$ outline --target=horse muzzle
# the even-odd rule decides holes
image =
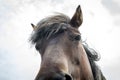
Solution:
[[[51,75],[48,75],[44,76],[46,75],[40,76],[34,80],[73,80],[72,76],[70,74],[62,73],[51,74],[53,73],[49,74]]]

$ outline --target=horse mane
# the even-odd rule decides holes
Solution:
[[[106,79],[100,69],[96,63],[96,61],[100,60],[100,56],[98,55],[97,51],[96,51],[92,48],[89,47],[87,43],[83,41],[82,43],[85,50],[87,54],[90,64],[94,78],[94,80],[106,80]]]
[[[31,37],[30,40],[33,44],[36,44],[39,40],[39,44],[42,44],[42,41],[45,39],[47,39],[51,37],[51,36],[55,36],[60,33],[64,32],[65,29],[67,29],[63,26],[68,25],[69,25],[70,19],[69,17],[63,14],[57,14],[59,15],[52,16],[41,20],[37,25],[37,29],[34,30],[34,32]],[[93,49],[88,46],[86,42],[82,41],[83,45],[84,48],[87,54],[92,70],[93,76],[94,76],[94,80],[106,80],[101,71],[95,62],[96,60],[97,62],[100,58],[97,52]]]

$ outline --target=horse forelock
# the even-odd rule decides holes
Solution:
[[[57,34],[62,32],[62,27],[68,24],[69,24],[70,20],[71,19],[67,16],[63,14],[60,14],[46,18],[42,19],[37,25],[37,28],[33,33],[30,39],[31,42],[34,43],[36,43],[39,39],[39,41],[43,39],[44,38],[48,38],[53,35],[54,36]]]

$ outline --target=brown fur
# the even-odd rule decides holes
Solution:
[[[41,67],[39,72],[35,80],[64,80],[64,78],[66,78],[65,80],[105,80],[105,79],[102,73],[98,67],[96,65],[94,61],[98,59],[98,56],[96,56],[97,54],[95,55],[91,53],[97,53],[93,50],[92,50],[85,45],[82,44],[81,36],[79,30],[78,32],[78,28],[82,23],[82,12],[80,7],[79,5],[72,19],[62,14],[46,18],[39,22],[34,30],[34,32],[31,38],[32,44],[33,42],[36,46],[36,48],[40,53],[42,58]]]

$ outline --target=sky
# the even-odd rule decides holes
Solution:
[[[120,51],[119,47],[120,43],[120,13],[120,0],[0,0],[0,25],[1,23],[0,30],[0,80],[34,80],[34,79],[38,72],[40,67],[40,63],[41,59],[39,53],[35,50],[34,45],[32,45],[29,41],[29,39],[33,30],[30,24],[31,23],[37,24],[40,20],[48,16],[53,15],[57,12],[63,13],[70,17],[71,18],[75,11],[76,7],[80,4],[83,12],[83,23],[79,29],[82,34],[82,38],[92,47],[98,51],[101,56],[101,59],[97,63],[100,67],[107,80],[119,80],[120,68]]]

